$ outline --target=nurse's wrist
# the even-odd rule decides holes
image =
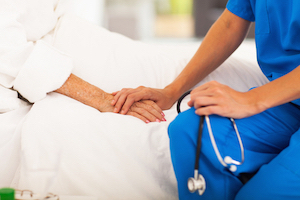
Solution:
[[[173,102],[170,104],[172,104],[171,106],[180,98],[182,94],[186,92],[187,91],[181,91],[181,88],[173,85],[169,85],[167,86],[163,89],[165,96],[167,96],[168,97],[170,102]]]
[[[251,111],[253,114],[257,114],[262,112],[266,110],[271,107],[271,102],[264,96],[266,95],[261,94],[257,91],[254,89],[247,92],[246,93],[247,104],[250,105],[251,109]]]
[[[165,104],[167,105],[163,106],[163,109],[167,109],[171,108],[178,99],[180,97],[180,93],[179,95],[178,92],[170,87],[166,86],[163,90],[162,89],[165,100],[164,98],[164,104]]]

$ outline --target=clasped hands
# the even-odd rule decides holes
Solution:
[[[256,89],[245,92],[240,92],[216,81],[211,81],[200,86],[192,90],[188,105],[195,108],[195,113],[199,115],[207,115],[216,114],[221,116],[239,119],[240,118],[248,117],[263,111],[258,103],[257,96],[259,95],[254,91]],[[114,107],[114,112],[117,113],[125,114],[130,111],[132,105],[137,102],[146,100],[150,100],[157,104],[162,110],[169,109],[178,99],[168,88],[160,89],[149,88],[141,86],[135,89],[123,89],[120,91],[113,93],[114,97],[110,104]]]

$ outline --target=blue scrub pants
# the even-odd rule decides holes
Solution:
[[[188,110],[179,114],[169,127],[170,147],[172,161],[178,184],[179,199],[233,200],[236,196],[236,200],[279,199],[292,199],[300,197],[300,132],[297,132],[300,126],[300,110],[294,105],[289,103],[276,107],[272,108],[262,113],[247,118],[235,120],[241,136],[245,150],[245,161],[241,166],[237,166],[237,171],[232,173],[219,162],[217,158],[209,137],[206,124],[204,124],[202,140],[202,146],[199,164],[199,171],[204,177],[206,181],[206,190],[202,196],[199,196],[197,192],[193,193],[189,192],[187,186],[187,179],[194,176],[194,169],[198,132],[200,117],[195,114],[194,107]],[[211,115],[210,118],[212,129],[218,147],[222,157],[229,156],[236,160],[241,161],[241,152],[237,138],[231,122],[228,118],[221,117],[216,115]],[[239,178],[241,173],[257,173],[244,187]],[[289,144],[291,137],[295,133],[290,145]]]

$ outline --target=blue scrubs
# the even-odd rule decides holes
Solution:
[[[171,156],[178,184],[179,199],[188,199],[230,200],[236,198],[237,200],[258,199],[300,199],[300,131],[296,131],[300,128],[300,99],[269,109],[264,112],[247,118],[236,120],[237,125],[243,141],[245,150],[245,161],[243,165],[237,167],[237,171],[233,173],[220,164],[212,147],[205,124],[204,128],[200,161],[200,172],[206,180],[207,188],[202,197],[196,193],[192,194],[188,191],[187,184],[188,177],[193,177],[199,123],[200,117],[196,115],[193,108],[180,114],[169,126]],[[300,0],[228,0],[227,9],[236,15],[247,20],[256,22],[256,41],[258,62],[266,77],[271,81],[291,71],[300,65]],[[222,157],[229,156],[236,160],[241,160],[239,144],[230,120],[216,115],[210,116],[212,127],[216,142]],[[257,173],[244,187],[239,178],[241,173]]]
[[[286,148],[276,157],[269,163],[261,167],[257,174],[239,191],[235,199],[236,200],[257,200],[261,199],[266,200],[299,200],[300,198],[300,145],[300,129],[292,136],[289,146]]]

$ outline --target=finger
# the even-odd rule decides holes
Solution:
[[[207,83],[205,83],[197,87],[191,91],[191,95],[197,92],[205,90],[209,88],[211,83],[209,82]]]
[[[111,94],[114,96],[120,92],[121,91],[116,91]]]
[[[114,106],[120,97],[122,95],[130,89],[124,88],[120,91],[118,91],[111,94],[114,96],[114,97],[112,101],[111,100],[111,105],[113,105]]]
[[[139,88],[135,89],[122,89],[122,91],[118,93],[115,97],[113,101],[115,107],[114,112],[120,112],[122,114],[126,114],[129,110],[132,105],[136,100],[134,99],[130,99],[130,95],[136,93],[137,93],[141,90]],[[129,102],[128,100],[129,98]],[[125,104],[125,108],[124,106]]]
[[[123,106],[127,100],[129,94],[130,94],[135,91],[133,90],[126,90],[128,91],[124,91],[117,94],[112,102],[113,104],[114,102],[115,109],[114,107],[114,112],[117,113],[119,113],[121,110]],[[122,114],[126,114],[128,111],[130,107],[134,102],[134,100],[128,107],[127,109],[123,109],[121,113]],[[115,100],[116,99],[118,100]]]
[[[208,106],[217,105],[219,104],[218,99],[219,98],[209,97],[200,97],[196,98],[193,104],[193,107],[196,109],[201,108],[199,107],[204,107]]]
[[[135,112],[130,111],[126,114],[129,115],[130,115],[140,119],[146,123],[150,123],[150,121],[148,119],[141,115]]]
[[[146,110],[142,108],[134,106],[129,110],[135,112],[140,115],[146,118],[148,121],[153,122],[160,122],[160,120],[159,120],[153,115]]]
[[[113,97],[114,95],[112,102],[111,100],[111,105],[114,106],[118,100],[122,93],[119,91],[115,93],[112,93]]]
[[[209,116],[207,115],[217,114],[222,116],[219,111],[220,111],[219,107],[217,106],[207,106],[205,107],[201,107],[197,109],[196,109],[195,113],[198,115],[203,116],[201,115],[205,115]]]
[[[205,96],[214,96],[216,92],[216,91],[210,88],[206,88],[208,89],[196,91],[195,90],[192,94],[191,92],[190,99],[193,100],[198,97]]]
[[[202,100],[201,98],[209,97],[213,97],[213,93],[212,93],[208,91],[197,91],[199,92],[194,92],[192,95],[191,93],[190,100],[188,103],[188,104],[190,107],[194,107],[195,106],[195,102],[198,101],[198,103],[203,101]]]
[[[122,110],[121,111],[120,113],[123,114],[127,113],[130,108],[133,104],[134,103],[139,101],[142,100],[143,96],[136,92],[137,93],[133,93],[126,96],[128,97],[124,100],[124,104],[123,105],[119,104],[119,102],[117,102],[117,105],[116,103],[115,107],[119,106],[117,107]]]
[[[122,95],[127,96],[123,99],[120,99],[124,97],[120,96],[118,101],[115,105],[116,109],[117,110],[122,114],[123,114],[127,113],[134,102],[139,102],[137,101],[151,99],[151,90],[148,88],[143,87],[145,86],[141,86],[135,89],[131,89],[123,93],[125,94]]]
[[[162,110],[156,103],[151,101],[151,106],[153,108],[149,111],[159,119],[162,121],[166,121],[165,117],[164,119],[165,116]]]
[[[160,111],[161,109],[158,106],[159,110],[159,111],[155,110],[152,106],[156,105],[155,104],[153,101],[147,100],[143,100],[145,101],[135,102],[134,105],[129,109],[132,111],[134,111],[145,117],[150,121],[153,122],[157,122],[166,121],[164,117]],[[147,103],[144,102],[147,101]]]
[[[160,120],[158,121],[165,121],[167,120],[163,117],[165,116],[161,109],[155,102],[148,100],[143,100],[145,101],[136,102],[136,106],[139,107],[141,107],[145,109],[146,110],[155,117],[157,117],[155,118]]]
[[[207,91],[212,91],[216,88],[219,88],[224,86],[225,85],[218,83],[220,82],[215,81],[212,81],[205,83],[199,86],[193,90],[191,92],[191,96],[197,93]]]
[[[115,106],[115,111],[119,112],[121,114],[125,114],[129,111],[130,107],[136,102],[133,100],[128,100],[128,98],[124,95],[125,96],[121,96]]]
[[[151,108],[150,112],[154,115],[159,119],[162,121],[166,121],[165,116],[165,115],[162,110],[156,103],[152,101],[148,101],[151,107]]]
[[[194,102],[195,101],[191,100],[187,103],[189,107],[194,107]]]
[[[125,95],[121,95],[118,99],[118,100],[115,104],[114,112],[117,113],[119,113],[120,112],[122,107],[124,103],[125,101],[126,103],[127,96]],[[128,110],[127,109],[125,113],[124,109],[121,113],[121,114],[125,114],[127,113],[129,109]]]

